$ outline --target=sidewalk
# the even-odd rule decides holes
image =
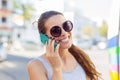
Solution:
[[[9,80],[14,80],[16,79],[12,78],[13,77],[9,75],[0,71],[0,80],[6,80],[4,79]]]
[[[44,51],[41,47],[41,50],[12,50],[12,49],[7,53],[12,55],[19,56],[29,58],[33,58],[41,55],[45,52]]]
[[[109,71],[109,58],[108,60],[109,57],[107,51],[108,50],[85,50],[88,54],[94,63],[95,63],[96,67],[98,70],[99,71],[102,73],[102,76],[104,80],[110,80]],[[18,56],[29,58],[32,58],[42,55],[43,52],[44,54],[44,50],[42,49],[40,50],[10,50],[8,54]],[[4,80],[5,77],[7,80],[16,80],[14,79],[9,75],[5,73],[1,72],[0,73],[0,80]]]
[[[14,56],[18,56],[22,57],[31,58],[39,56],[42,50],[41,51],[35,50],[37,51],[33,50],[35,51],[27,50],[11,50],[7,52],[7,54],[14,55]],[[5,61],[0,61],[0,69],[1,67],[0,72],[0,80],[16,80],[15,77],[10,74],[6,72],[2,71],[2,67],[3,68],[5,67],[1,65],[9,65],[11,64],[7,61],[3,62]]]

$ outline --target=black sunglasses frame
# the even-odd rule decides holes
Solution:
[[[50,30],[51,35],[54,37],[59,37],[60,36],[62,32],[61,27],[57,26],[53,26]],[[70,21],[69,20],[65,21],[62,25],[62,27],[66,32],[70,32],[73,28],[73,23]]]

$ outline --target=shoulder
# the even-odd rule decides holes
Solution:
[[[35,66],[35,68],[39,66],[40,67],[41,65],[41,68],[43,64],[42,63],[42,62],[36,59],[32,59],[34,60],[29,61],[27,65],[29,69],[30,68],[34,68]]]
[[[40,70],[38,69],[45,70],[43,63],[39,60],[35,58],[36,59],[31,59],[33,60],[29,61],[27,65],[28,69],[32,69],[30,68],[34,69],[36,69]]]
[[[31,80],[37,79],[40,78],[39,75],[43,75],[43,77],[46,77],[46,72],[45,68],[43,64],[40,60],[34,59],[30,61],[29,61],[27,65],[28,72],[30,79]],[[35,79],[33,79],[33,78],[34,78]]]

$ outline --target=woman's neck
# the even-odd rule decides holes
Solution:
[[[66,63],[67,59],[69,59],[70,55],[71,55],[69,51],[67,50],[69,49],[61,49],[63,50],[59,50],[59,54],[63,62]]]
[[[62,67],[63,71],[67,71],[65,72],[70,71],[74,69],[75,69],[76,65],[77,67],[77,62],[70,52],[69,53],[68,49],[64,50],[60,50],[59,53],[60,56],[62,61]]]
[[[59,52],[60,57],[66,56],[68,53],[69,55],[69,53],[68,49],[60,49]]]

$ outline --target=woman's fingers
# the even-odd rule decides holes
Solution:
[[[55,55],[54,44],[55,44],[55,40],[53,39],[49,39],[48,43],[46,45],[46,50],[48,55],[53,55],[51,56]]]
[[[56,54],[59,55],[59,48],[60,44],[57,44],[55,51]]]
[[[51,39],[48,40],[48,45],[50,45],[51,41]]]
[[[54,53],[54,48],[55,40],[53,38],[51,41],[51,48]]]
[[[55,51],[54,48],[55,40],[52,39],[48,41],[48,44],[46,44],[46,53],[47,59],[48,59],[50,63],[54,70],[55,69],[61,68],[62,63],[61,60],[60,56],[59,55],[59,44],[57,44]]]
[[[47,54],[50,56],[59,56],[59,45],[61,44],[57,44],[56,49],[55,47],[54,43],[55,45],[55,40],[53,39],[49,39],[48,44],[46,46]],[[54,50],[54,48],[55,48],[55,49]]]

